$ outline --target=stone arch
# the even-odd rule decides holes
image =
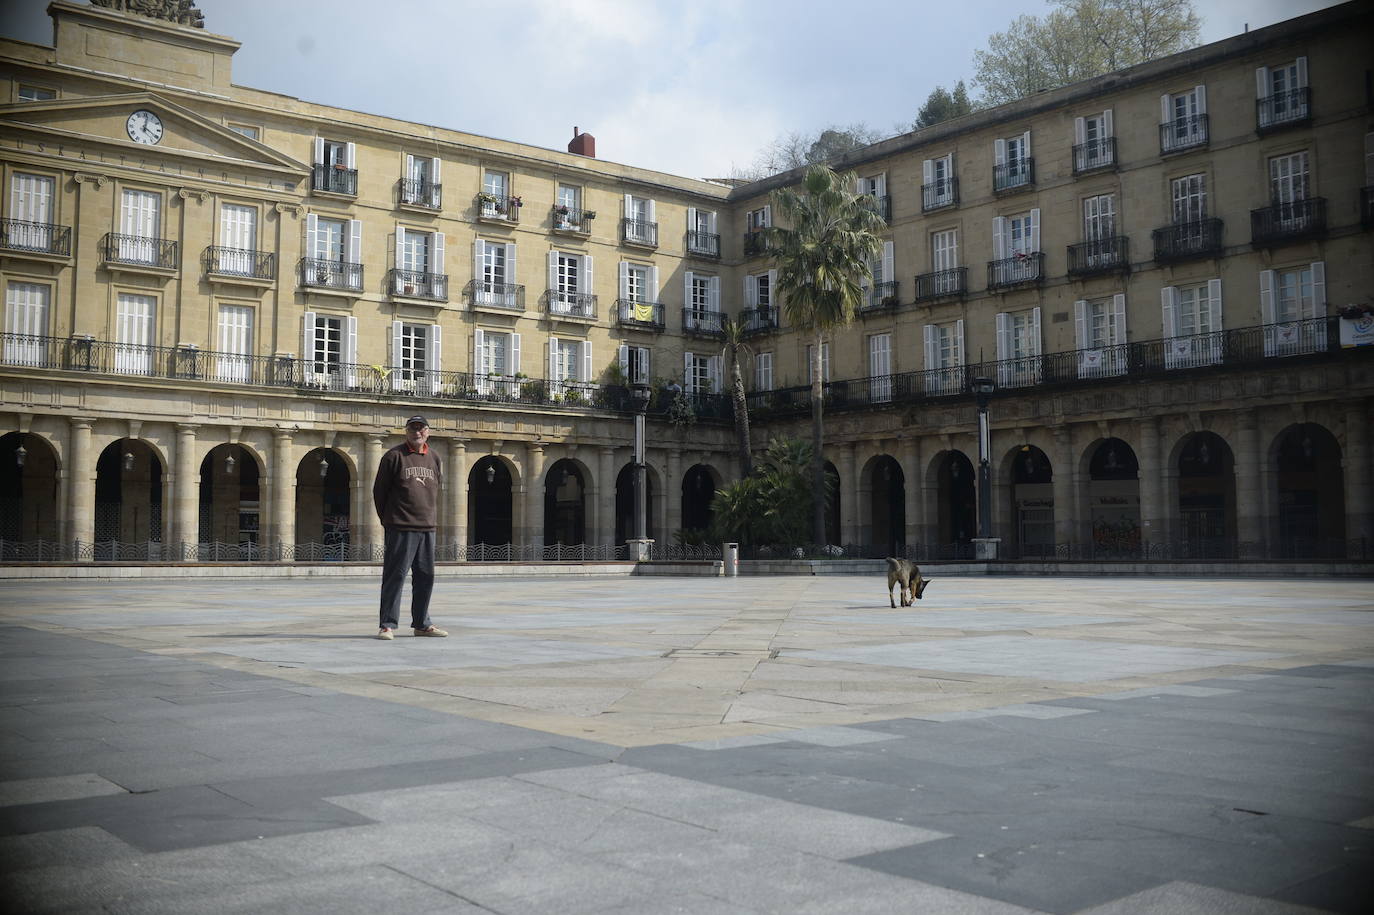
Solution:
[[[1083,451],[1082,459],[1087,512],[1093,555],[1105,557],[1139,557],[1141,549],[1141,524],[1139,462],[1134,448],[1124,440],[1116,437],[1098,438]]]
[[[544,531],[543,542],[547,546],[558,544],[565,546],[581,545],[587,543],[587,496],[593,476],[586,464],[574,458],[561,458],[551,463],[545,473],[543,492],[544,512]]]
[[[302,544],[320,544],[319,552],[323,559],[336,560],[347,558],[352,538],[351,492],[355,469],[349,456],[332,447],[319,447],[311,450],[298,463],[296,473],[296,539]],[[304,555],[298,552],[297,558],[313,558],[315,551],[313,547],[306,550]]]
[[[145,439],[119,438],[111,442],[101,451],[96,463],[95,522],[96,559],[129,558],[130,554],[118,545],[134,546],[161,542],[164,486],[167,465],[161,449]],[[142,555],[136,548],[131,555]]]
[[[60,540],[59,484],[60,458],[54,445],[41,435],[14,431],[0,437],[0,539],[5,545],[0,558],[20,558],[9,553],[21,543]]]
[[[697,463],[688,468],[683,474],[681,489],[681,516],[683,530],[704,531],[710,527],[712,517],[711,502],[722,481],[721,475],[713,466],[703,463]]]
[[[498,454],[485,454],[476,460],[469,471],[465,483],[468,493],[467,507],[468,515],[467,522],[468,538],[471,545],[502,546],[514,543],[514,494],[519,486],[520,470],[510,459]]]
[[[633,479],[634,465],[631,460],[622,465],[615,478],[615,525],[614,529],[615,545],[622,546],[635,535]],[[658,497],[662,487],[661,477],[652,464],[646,463],[645,478],[646,538],[660,541],[658,510]]]
[[[928,468],[931,480],[931,488],[937,492],[936,534],[936,552],[942,558],[953,558],[969,552],[969,548],[976,533],[977,515],[975,464],[961,451],[956,449],[946,449],[935,455]]]
[[[1336,437],[1324,425],[1305,422],[1292,424],[1278,433],[1270,444],[1269,455],[1277,498],[1275,516],[1279,554],[1282,558],[1314,558],[1345,556],[1345,492],[1342,450]]]
[[[1003,555],[1027,558],[1048,558],[1056,555],[1055,521],[1058,512],[1072,512],[1072,506],[1057,506],[1055,499],[1053,480],[1056,468],[1044,450],[1034,444],[1023,443],[1004,452],[997,469],[998,478],[1006,482],[1007,502],[1010,522],[1001,534]]]
[[[869,458],[860,473],[868,494],[868,529],[866,543],[883,556],[904,556],[906,544],[906,480],[900,462],[890,454],[880,453]]]
[[[1237,531],[1234,456],[1230,445],[1216,432],[1200,431],[1184,435],[1171,450],[1171,466],[1177,473],[1178,554],[1185,558],[1230,558],[1235,555]]]
[[[267,472],[266,460],[252,448],[241,443],[221,443],[207,450],[199,468],[199,495],[197,539],[201,545],[221,544],[238,545],[260,543],[264,483]]]

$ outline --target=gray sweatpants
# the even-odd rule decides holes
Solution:
[[[384,533],[384,551],[380,609],[380,627],[395,629],[399,627],[399,610],[401,595],[407,570],[412,572],[412,599],[411,606],[412,628],[423,629],[431,625],[428,609],[434,582],[435,531],[406,531],[386,529]]]

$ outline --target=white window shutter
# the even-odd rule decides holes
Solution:
[[[648,202],[648,221],[652,223],[656,222],[656,209],[654,200],[650,199]]]
[[[441,275],[445,273],[445,233],[441,231],[434,231],[431,236],[432,264],[432,272]]]
[[[1171,96],[1168,94],[1163,94],[1160,99],[1161,105],[1161,124],[1169,124],[1172,120]]]
[[[552,382],[557,381],[561,379],[558,373],[558,363],[559,339],[550,337],[548,345],[548,366],[547,371],[548,379]]]
[[[996,338],[996,351],[998,360],[1008,359],[1011,352],[1011,336],[1010,317],[1008,313],[1002,312],[995,315]]]
[[[441,363],[442,357],[442,327],[436,323],[429,326],[427,360],[427,366],[434,376],[437,385],[437,374],[442,371]]]
[[[692,369],[694,354],[690,352],[684,352],[684,361],[683,386],[685,393],[694,393]]]
[[[712,234],[718,234],[718,215],[716,211],[710,211],[708,215],[708,231]]]
[[[994,260],[1004,260],[1007,255],[1007,225],[1005,217],[998,216],[993,218],[993,238]]]
[[[416,157],[410,154],[405,154],[405,161],[404,174],[407,179],[413,178],[415,173],[414,164],[416,160]]]
[[[1102,132],[1104,138],[1110,138],[1114,136],[1113,127],[1113,109],[1108,108],[1102,113],[1102,120],[1103,128]]]
[[[956,345],[955,349],[956,357],[956,365],[962,366],[965,362],[964,355],[964,319],[961,318],[955,321],[956,329]]]
[[[474,240],[473,255],[473,275],[476,288],[480,291],[481,285],[485,282],[484,263],[484,248],[485,242],[480,238]]]
[[[618,362],[622,375],[626,378],[627,382],[632,382],[635,380],[629,377],[629,349],[628,345],[622,344],[618,348]]]
[[[627,193],[624,196],[624,200],[623,204],[624,208],[624,217],[628,219],[634,219],[633,199],[633,195]]]
[[[692,293],[693,289],[693,279],[694,275],[692,271],[684,271],[684,307],[689,308],[693,307]]]
[[[1261,320],[1263,325],[1269,325],[1275,323],[1275,273],[1271,270],[1262,270],[1259,277],[1260,289]]]
[[[1041,306],[1035,306],[1031,311],[1031,323],[1033,347],[1033,351],[1037,356],[1042,352],[1041,342]]]
[[[1040,208],[1032,208],[1030,212],[1031,233],[1030,246],[1031,253],[1037,253],[1041,252],[1040,225]]]
[[[357,337],[357,317],[350,315],[345,318],[346,324],[346,332],[343,357],[345,363],[356,364],[358,360]]]
[[[402,344],[403,322],[395,319],[392,323],[392,341],[390,359],[388,365],[392,367],[399,367],[402,363]]]
[[[406,228],[397,225],[395,233],[395,243],[394,247],[395,255],[395,267],[399,270],[408,268],[405,259],[405,238]]]
[[[311,213],[307,215],[305,223],[306,233],[306,256],[309,258],[315,258],[319,256],[318,247],[318,218],[317,214]],[[313,281],[313,275],[307,278]]]
[[[1310,265],[1312,277],[1312,287],[1313,291],[1310,313],[1305,317],[1312,318],[1322,317],[1326,313],[1325,270],[1324,262],[1315,262]]]
[[[924,348],[924,366],[925,370],[931,370],[939,367],[935,325],[925,324],[923,328]]]
[[[1269,68],[1262,66],[1255,69],[1256,87],[1256,99],[1263,99],[1268,96]]]
[[[348,141],[345,145],[345,166],[349,169],[356,169],[356,144]]]
[[[350,219],[348,223],[349,234],[348,249],[349,264],[362,264],[361,248],[362,221],[357,219]]]
[[[440,172],[441,164],[441,160],[437,157],[430,158],[430,172],[429,176],[431,184],[438,185],[441,183],[441,176]]]
[[[886,172],[879,174],[877,181],[877,194],[879,197],[883,197],[887,196],[886,182],[887,174]]]
[[[893,241],[889,240],[884,242],[882,260],[882,282],[892,282],[894,274],[894,245]]]
[[[517,333],[510,333],[510,361],[509,372],[513,375],[519,373],[521,361],[521,335]]]
[[[1179,335],[1178,326],[1177,303],[1177,287],[1171,286],[1161,287],[1162,328],[1165,339],[1172,339]]]
[[[929,159],[924,159],[923,164],[922,174],[923,185],[928,186],[934,184],[933,173],[933,160]]]
[[[1197,109],[1199,114],[1206,114],[1206,90],[1205,85],[1200,85],[1195,88],[1197,103]]]
[[[593,256],[589,254],[581,256],[580,286],[579,292],[590,296],[594,292],[593,277]]]
[[[630,291],[629,278],[630,264],[622,260],[619,264],[619,297],[626,300],[630,299]]]
[[[697,222],[696,218],[697,210],[693,207],[689,207],[687,210],[687,226],[689,232],[697,232]]]
[[[556,292],[558,289],[558,264],[559,252],[555,250],[550,250],[547,256],[547,287],[550,292],[551,298],[556,296]]]
[[[863,195],[865,192],[865,179],[861,177],[855,179],[855,185],[854,190],[856,194]]]
[[[300,358],[304,363],[314,359],[314,345],[316,312],[308,311],[303,314]]]
[[[756,277],[746,274],[743,278],[743,300],[746,308],[752,308],[757,307],[758,303],[757,296],[757,281]]]
[[[471,368],[471,372],[475,380],[480,375],[484,375],[485,371],[484,359],[485,335],[481,328],[474,329]],[[474,386],[482,391],[482,384],[479,380]]]
[[[994,142],[994,161],[995,165],[1005,165],[1007,160],[1007,144],[1005,139],[998,138]]]
[[[719,313],[720,309],[720,276],[714,276],[709,279],[708,286],[708,292],[710,307],[711,311]]]
[[[649,278],[648,301],[656,303],[659,301],[659,266],[655,264],[650,267]]]
[[[1081,299],[1074,302],[1075,325],[1075,348],[1080,350],[1086,348],[1089,341],[1086,318],[1087,302]]]
[[[324,140],[321,136],[314,139],[313,160],[313,164],[324,164]]]
[[[712,355],[708,361],[708,371],[711,387],[710,393],[715,394],[721,393],[722,385],[722,361],[720,355]]]
[[[1211,320],[1210,325],[1215,332],[1223,328],[1222,299],[1222,280],[1217,278],[1208,281],[1208,303]]]
[[[1083,145],[1086,140],[1086,133],[1085,118],[1077,116],[1074,120],[1074,141],[1075,145]]]
[[[1308,85],[1307,56],[1299,56],[1296,61],[1297,73],[1297,87],[1302,88]]]
[[[1031,149],[1031,131],[1028,130],[1023,133],[1023,153],[1026,158],[1029,158],[1033,155]]]
[[[503,281],[508,284],[516,284],[518,275],[517,271],[516,254],[516,245],[509,243],[505,245],[505,274]]]
[[[1112,311],[1111,342],[1115,345],[1126,344],[1127,340],[1127,330],[1125,310],[1125,294],[1118,293],[1113,295]]]
[[[581,342],[582,358],[582,376],[581,380],[585,382],[592,382],[594,379],[594,374],[592,350],[592,344],[590,340]]]
[[[771,204],[767,204],[762,208],[763,212],[763,223],[765,227],[771,227]]]

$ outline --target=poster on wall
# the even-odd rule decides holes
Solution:
[[[1374,314],[1365,309],[1353,317],[1348,317],[1343,314],[1340,321],[1340,342],[1342,347],[1347,348],[1374,344]]]

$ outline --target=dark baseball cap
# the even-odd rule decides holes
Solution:
[[[409,427],[413,425],[418,425],[428,427],[429,424],[423,415],[414,415],[406,421],[405,426]]]

